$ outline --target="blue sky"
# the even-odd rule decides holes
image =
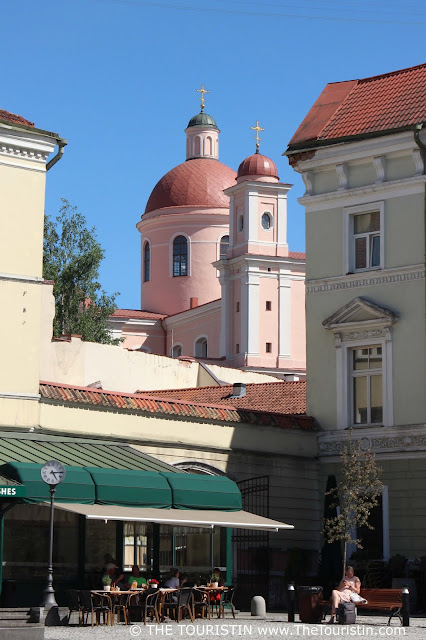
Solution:
[[[403,4],[393,0],[312,0],[257,2],[253,0],[76,0],[19,0],[2,4],[0,107],[34,121],[38,127],[57,132],[69,141],[63,160],[47,174],[46,212],[54,216],[59,209],[61,196],[74,203],[96,229],[106,255],[101,271],[102,286],[110,293],[119,290],[118,306],[126,308],[140,308],[140,243],[136,227],[152,188],[165,172],[185,159],[185,128],[188,121],[199,109],[197,89],[203,82],[210,91],[206,98],[206,111],[215,118],[221,130],[220,160],[236,169],[240,161],[255,150],[250,126],[258,119],[264,128],[260,150],[276,162],[281,180],[295,184],[289,196],[289,243],[292,250],[304,250],[304,211],[296,200],[304,191],[299,177],[281,156],[292,134],[326,83],[375,75],[425,62],[424,32],[426,23],[423,0],[410,0]]]

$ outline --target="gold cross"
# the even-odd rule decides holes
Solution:
[[[251,129],[256,131],[256,136],[254,136],[254,137],[256,141],[256,151],[258,154],[259,148],[259,143],[261,140],[261,138],[259,136],[259,131],[264,131],[265,129],[260,127],[259,125],[259,121],[257,119],[256,124],[256,126],[254,127],[250,127]]]
[[[200,93],[201,93],[200,102],[201,100],[201,111],[203,111],[204,110],[205,102],[204,94],[209,93],[209,90],[207,90],[204,88],[204,84],[202,84],[201,89],[197,89],[196,91]]]

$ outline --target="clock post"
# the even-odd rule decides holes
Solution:
[[[44,482],[49,485],[50,497],[50,515],[49,538],[49,552],[47,574],[47,585],[44,591],[43,603],[40,605],[48,609],[58,606],[55,597],[55,592],[53,586],[53,543],[54,521],[54,498],[57,485],[64,480],[66,474],[65,469],[61,463],[57,461],[51,461],[42,466],[41,475]]]

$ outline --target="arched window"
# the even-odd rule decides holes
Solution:
[[[172,355],[173,358],[177,358],[181,357],[183,352],[182,347],[182,345],[178,344],[177,344],[173,346],[171,355]]]
[[[146,241],[144,245],[143,256],[144,272],[144,282],[148,282],[150,279],[150,245],[148,241]]]
[[[213,155],[212,142],[212,138],[209,136],[207,136],[205,140],[205,155]]]
[[[265,230],[269,230],[271,227],[271,225],[272,221],[271,216],[269,213],[265,212],[262,216],[261,221],[262,228]]]
[[[182,276],[188,276],[188,252],[187,239],[183,236],[177,236],[173,242],[173,277]]]
[[[226,235],[221,238],[220,243],[220,254],[219,258],[222,259],[226,259],[227,257],[227,251],[229,244],[229,235]]]
[[[195,154],[197,155],[201,155],[201,138],[200,136],[196,136],[195,141]]]
[[[238,231],[241,232],[243,231],[244,225],[244,219],[243,215],[241,215],[239,216],[238,227]]]
[[[200,358],[207,358],[208,356],[208,349],[207,338],[205,337],[201,337],[196,341],[195,346],[195,357]]]

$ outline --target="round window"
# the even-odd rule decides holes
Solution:
[[[241,232],[243,230],[244,226],[244,219],[243,215],[240,215],[239,220],[239,232]]]
[[[261,220],[261,224],[263,229],[267,230],[271,228],[271,221],[272,223],[271,217],[269,213],[264,213],[262,216]]]

